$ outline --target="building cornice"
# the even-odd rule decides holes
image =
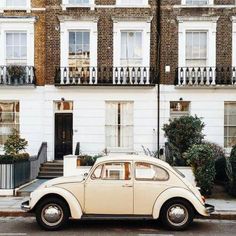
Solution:
[[[32,16],[0,16],[0,23],[35,23],[37,21],[38,17]]]
[[[219,18],[219,16],[194,16],[195,17],[191,16],[177,16],[177,20],[179,23],[189,21],[199,21],[197,22],[202,21],[217,22]]]
[[[154,16],[148,16],[146,17],[112,17],[113,22],[115,23],[119,22],[134,21],[145,22],[150,23],[152,21],[153,17]]]
[[[98,22],[99,18],[98,16],[58,16],[58,20],[62,23],[62,22],[75,21],[87,21]]]

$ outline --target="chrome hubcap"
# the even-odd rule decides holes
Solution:
[[[50,226],[54,226],[60,223],[63,217],[63,211],[61,207],[59,205],[55,204],[47,204],[43,209],[41,213],[41,217],[43,222],[48,225]]]
[[[181,226],[183,225],[187,222],[188,218],[188,211],[185,206],[184,206],[180,204],[175,204],[169,208],[167,213],[168,221],[172,224],[176,226]]]

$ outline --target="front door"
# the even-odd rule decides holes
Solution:
[[[65,155],[72,154],[72,148],[73,124],[73,114],[71,113],[56,113],[55,116],[55,159],[58,160],[63,160],[63,156]]]
[[[117,162],[109,163],[98,166],[94,172],[87,180],[85,184],[85,214],[100,214],[125,215],[133,215],[133,182],[131,170],[131,162],[125,162],[121,163]]]

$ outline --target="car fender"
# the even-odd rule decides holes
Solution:
[[[69,206],[71,214],[71,217],[74,219],[80,219],[82,216],[82,209],[80,204],[74,195],[70,192],[64,189],[57,187],[52,187],[48,188],[45,188],[37,190],[31,193],[30,198],[30,209],[33,209],[40,200],[41,199],[47,195],[58,195],[65,199]]]
[[[183,188],[173,187],[174,188],[170,188],[162,192],[157,198],[154,205],[153,210],[153,218],[155,219],[159,218],[160,212],[162,207],[165,202],[173,198],[180,198],[185,199],[191,203],[197,212],[201,215],[208,216],[208,215],[206,212],[205,206],[202,204],[192,192],[188,190]]]

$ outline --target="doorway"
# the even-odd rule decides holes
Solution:
[[[55,113],[55,160],[63,160],[64,155],[67,155],[72,154],[73,146],[73,113]]]

